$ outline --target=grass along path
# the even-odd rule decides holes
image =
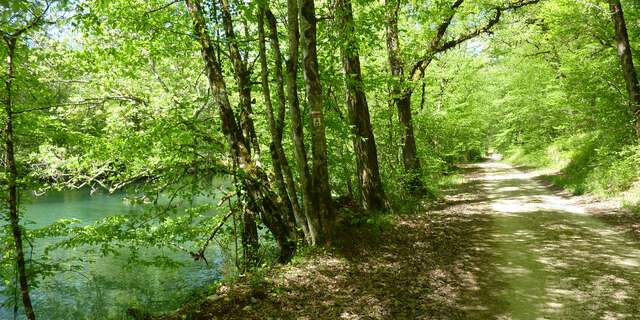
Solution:
[[[253,281],[247,279],[229,287],[222,287],[218,293],[161,319],[180,319],[187,314],[189,319],[271,319],[640,319],[640,243],[625,231],[612,227],[590,213],[604,210],[595,203],[584,205],[584,198],[568,197],[541,184],[533,174],[521,172],[506,164],[492,161],[467,166],[464,182],[451,191],[445,204],[434,210],[422,210],[400,217],[396,227],[371,234],[357,234],[347,239],[343,251],[327,254],[319,254],[299,263],[270,270],[265,280]]]

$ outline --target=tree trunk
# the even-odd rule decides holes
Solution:
[[[216,61],[205,20],[198,0],[187,0],[186,4],[191,14],[196,35],[201,45],[201,51],[211,90],[218,104],[223,134],[227,137],[227,141],[230,147],[233,161],[242,171],[242,182],[249,198],[249,207],[245,215],[245,219],[254,219],[254,213],[259,212],[262,220],[273,234],[281,249],[280,260],[284,262],[292,257],[295,250],[295,241],[291,238],[281,214],[275,195],[272,191],[264,187],[263,182],[267,180],[265,172],[252,160],[249,145],[245,139],[244,131],[239,128],[229,101],[220,64]],[[247,234],[247,251],[250,255],[248,262],[255,262],[255,254],[257,254],[257,231],[253,232],[253,228],[249,228]],[[249,227],[255,226],[255,222],[249,221]]]
[[[339,19],[341,37],[344,44],[341,48],[341,57],[344,76],[344,82],[349,120],[354,136],[353,142],[356,159],[360,196],[364,210],[384,210],[385,202],[384,191],[380,176],[375,139],[370,121],[370,115],[362,78],[358,45],[354,37],[355,31],[351,0],[338,0],[336,14]]]
[[[231,16],[229,4],[228,0],[219,0],[221,6],[221,10],[224,30],[226,35],[229,53],[232,63],[233,70],[236,77],[238,88],[240,104],[240,124],[245,140],[250,142],[247,147],[253,146],[254,159],[258,158],[260,151],[253,120],[251,93],[251,78],[248,70],[239,50]]]
[[[262,84],[272,140],[270,147],[276,185],[281,198],[289,213],[288,218],[291,230],[295,230],[297,219],[306,235],[307,230],[305,230],[306,220],[301,221],[300,212],[295,194],[289,195],[283,172],[288,164],[284,152],[282,144],[282,127],[284,123],[284,95],[282,83],[281,58],[278,47],[273,47],[277,44],[277,32],[275,35],[276,38],[275,45],[272,40],[272,50],[277,51],[276,58],[276,70],[281,70],[277,72],[278,83],[278,94],[281,102],[279,106],[277,123],[274,114],[271,98],[266,52],[266,44],[264,28],[264,19],[266,12],[265,8],[261,6],[258,10],[258,20],[259,51],[260,59]],[[294,201],[296,205],[296,209],[294,213]],[[296,234],[291,235],[295,238]],[[295,193],[295,185],[293,190]]]
[[[287,160],[282,143],[283,134],[285,125],[286,101],[286,97],[284,91],[284,80],[282,68],[282,64],[283,60],[278,35],[277,26],[277,22],[271,10],[267,7],[265,13],[270,31],[269,37],[274,55],[275,72],[277,88],[278,104],[277,121],[274,121],[275,125],[275,146],[282,164],[282,170],[285,180],[285,187],[287,188],[294,216],[297,223],[302,229],[305,239],[310,239],[309,228],[307,220],[299,205],[295,184],[292,172]]]
[[[386,4],[390,11],[387,21],[386,32],[387,50],[389,63],[392,77],[394,78],[391,90],[391,98],[396,106],[398,111],[399,122],[402,127],[402,154],[405,173],[409,176],[408,184],[410,189],[414,192],[422,191],[422,183],[420,179],[420,171],[421,167],[420,162],[417,156],[417,152],[412,121],[411,106],[411,100],[412,90],[406,86],[404,78],[404,65],[402,61],[399,46],[398,24],[399,0],[386,0]]]
[[[322,231],[316,235],[316,244],[323,245],[329,242],[333,238],[334,230],[334,217],[332,208],[328,173],[327,150],[324,117],[322,89],[320,81],[317,55],[316,36],[317,31],[314,0],[299,0],[301,45],[303,57],[303,66],[307,98],[310,110],[312,149],[312,179],[313,191],[312,204],[316,210],[317,220],[319,222],[318,229]]]
[[[615,36],[617,44],[618,54],[621,64],[630,101],[630,108],[634,118],[636,134],[640,137],[640,87],[639,87],[637,74],[634,67],[631,49],[629,42],[628,34],[620,1],[618,0],[609,0],[610,7],[615,29]]]
[[[239,126],[242,131],[244,146],[249,154],[253,144],[254,161],[259,154],[259,147],[253,123],[251,105],[251,95],[250,76],[243,61],[237,44],[228,2],[227,0],[220,0],[222,20],[223,26],[227,40],[229,55],[231,57],[234,73],[237,81],[240,104],[240,121]],[[244,210],[243,220],[242,243],[246,262],[250,265],[257,261],[257,257],[259,245],[255,214],[252,210]],[[252,162],[252,159],[247,159],[248,162]]]
[[[26,316],[30,320],[35,320],[35,316],[30,298],[28,280],[26,273],[26,267],[22,239],[22,230],[19,223],[17,182],[18,176],[17,166],[15,160],[15,151],[13,139],[12,85],[14,74],[13,60],[16,44],[16,38],[10,37],[3,37],[8,47],[7,68],[7,75],[5,83],[6,89],[6,98],[4,102],[6,114],[5,138],[6,148],[6,169],[8,169],[8,188],[9,196],[8,200],[9,210],[9,220],[15,244],[16,252],[16,262],[21,294]]]
[[[288,0],[287,5],[288,28],[289,50],[289,59],[287,62],[287,91],[291,124],[291,131],[295,157],[296,157],[296,168],[298,172],[302,186],[301,190],[303,198],[304,214],[308,223],[309,233],[309,237],[308,242],[313,245],[317,243],[318,238],[322,233],[319,217],[317,213],[317,207],[314,206],[314,200],[312,180],[308,164],[306,150],[304,143],[304,137],[302,120],[299,103],[298,94],[297,79],[299,52],[299,40],[300,36],[299,29],[298,7],[297,0]]]

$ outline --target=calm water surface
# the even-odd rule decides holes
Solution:
[[[177,307],[186,296],[213,283],[219,277],[216,260],[217,253],[213,249],[206,256],[215,262],[207,266],[202,262],[194,262],[186,253],[175,253],[170,250],[161,251],[157,249],[145,252],[147,254],[161,253],[176,259],[185,265],[176,269],[167,269],[151,266],[136,266],[127,270],[127,252],[123,250],[120,256],[101,257],[96,254],[87,255],[83,249],[56,250],[51,259],[58,259],[83,257],[82,270],[60,273],[55,276],[40,280],[39,288],[31,294],[38,319],[127,319],[124,310],[131,306],[137,306],[156,311],[167,311]],[[83,224],[90,224],[102,218],[136,209],[122,200],[118,195],[95,194],[91,196],[87,191],[64,191],[51,193],[33,199],[32,203],[26,206],[26,218],[34,223],[27,228],[35,228],[44,226],[64,218],[76,218],[81,220]],[[13,310],[0,309],[0,319],[14,319]],[[40,249],[46,246],[51,240],[44,240],[36,244]],[[0,301],[14,298],[0,295]],[[18,319],[24,319],[21,308]],[[33,259],[38,260],[37,249]]]

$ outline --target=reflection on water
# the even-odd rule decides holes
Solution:
[[[160,254],[176,259],[184,264],[176,269],[165,269],[153,266],[137,266],[127,269],[127,253],[124,249],[119,256],[101,257],[97,254],[87,254],[82,248],[58,250],[51,254],[50,259],[81,258],[85,261],[80,270],[60,273],[52,277],[41,279],[37,289],[32,293],[37,319],[127,319],[124,310],[131,306],[139,306],[156,312],[167,311],[179,306],[181,300],[192,292],[211,284],[218,276],[216,258],[209,267],[202,262],[196,262],[183,253],[176,253],[169,250],[150,249],[140,253],[145,255]],[[42,227],[64,218],[78,218],[85,224],[92,223],[102,218],[136,209],[121,200],[121,196],[115,195],[95,194],[91,196],[85,191],[65,191],[52,193],[34,199],[31,204],[27,204],[25,217],[33,222],[28,228]],[[0,308],[0,319],[13,319],[13,310]],[[46,239],[36,244],[36,248],[44,248],[52,239]],[[213,249],[206,255],[210,257],[219,256]],[[14,298],[0,295],[0,302]],[[39,255],[36,250],[33,258],[37,261]],[[25,318],[21,313],[17,319]]]

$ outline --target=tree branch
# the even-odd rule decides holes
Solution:
[[[144,13],[146,14],[150,14],[155,12],[160,11],[173,5],[174,4],[179,3],[177,2],[182,2],[182,0],[175,0],[158,8],[149,10]]]
[[[492,8],[495,12],[495,16],[488,21],[485,25],[470,32],[453,39],[440,44],[440,43],[452,21],[457,9],[461,6],[463,0],[458,0],[450,7],[453,11],[447,18],[437,29],[438,32],[432,41],[428,53],[414,65],[409,75],[409,80],[420,80],[424,75],[424,71],[433,59],[436,53],[443,52],[455,46],[489,31],[492,27],[498,23],[503,12],[520,8],[529,5],[537,3],[542,0],[523,0],[511,3],[505,6]]]
[[[22,28],[19,29],[14,32],[15,33],[3,35],[7,38],[13,38],[17,37],[23,33],[39,24],[42,19],[46,14],[51,6],[51,2],[46,1],[46,6],[42,13],[34,18],[31,22]]]

